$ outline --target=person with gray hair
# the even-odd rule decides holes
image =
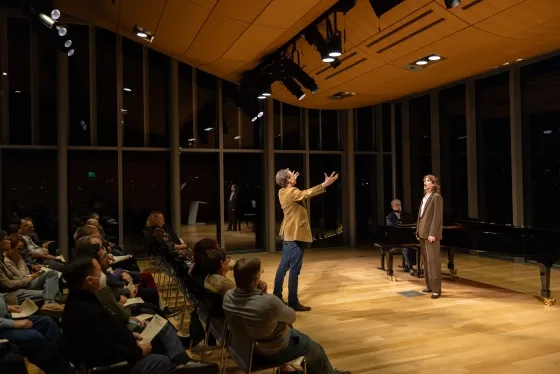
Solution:
[[[309,189],[301,191],[296,186],[299,173],[286,169],[280,169],[275,176],[276,183],[281,187],[278,194],[279,200],[284,216],[279,233],[283,241],[282,257],[278,267],[274,284],[274,294],[282,300],[283,285],[286,272],[290,270],[288,285],[288,305],[296,311],[308,311],[312,309],[300,303],[298,297],[298,278],[301,270],[303,259],[303,250],[299,243],[309,243],[313,242],[306,206],[306,200],[324,193],[327,187],[333,184],[340,177],[334,171],[330,176],[325,173],[323,183]]]

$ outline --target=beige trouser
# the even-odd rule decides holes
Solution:
[[[440,240],[437,240],[431,244],[427,239],[420,239],[422,259],[424,264],[426,288],[432,290],[432,293],[441,294],[441,285],[442,279],[441,270],[440,247]]]

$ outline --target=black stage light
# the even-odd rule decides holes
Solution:
[[[305,96],[305,94],[301,88],[302,87],[298,84],[296,82],[293,78],[289,77],[284,77],[283,79],[282,77],[282,82],[291,93],[299,99],[297,100],[302,100]]]
[[[445,4],[448,9],[454,8],[455,7],[461,4],[461,0],[445,0]]]
[[[318,92],[319,87],[314,79],[310,76],[297,64],[292,60],[288,59],[284,59],[282,62],[282,66],[286,75],[291,77],[298,81],[303,87],[314,93]]]

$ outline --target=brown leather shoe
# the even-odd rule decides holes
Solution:
[[[298,305],[287,305],[296,311],[297,312],[301,312],[310,311],[311,309],[311,307],[305,306],[301,304],[296,304]]]

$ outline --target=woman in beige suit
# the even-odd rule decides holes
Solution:
[[[416,237],[420,242],[422,258],[424,263],[426,288],[423,292],[432,294],[431,299],[437,299],[441,294],[441,286],[442,278],[441,273],[440,242],[442,239],[443,217],[443,200],[440,194],[440,188],[438,178],[432,175],[426,175],[423,180],[424,182],[424,196],[422,200],[418,216],[417,224]]]

